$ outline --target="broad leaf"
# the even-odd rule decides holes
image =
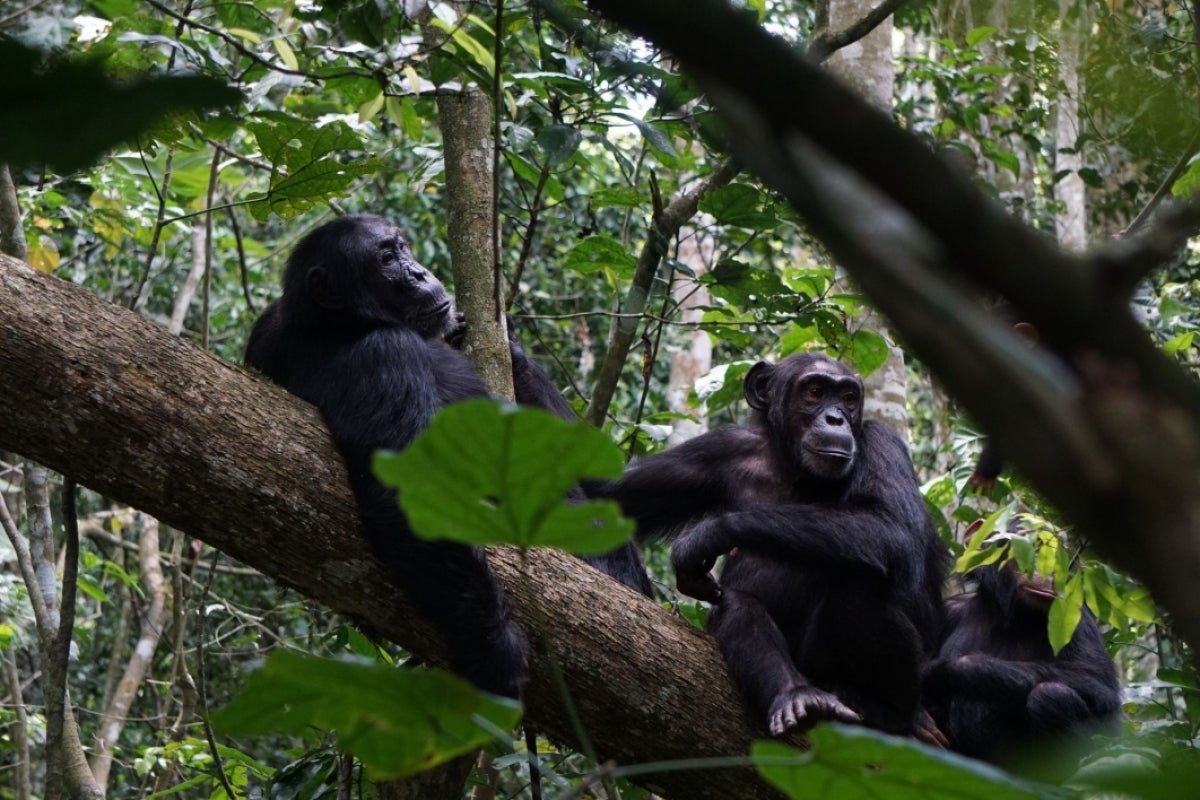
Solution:
[[[493,740],[495,730],[510,730],[521,717],[517,702],[481,693],[457,677],[437,670],[400,669],[368,661],[324,659],[278,650],[269,656],[263,667],[250,675],[240,693],[224,708],[212,715],[215,726],[225,734],[253,736],[271,733],[302,734],[313,728],[334,731],[340,747],[353,753],[376,779],[395,779],[427,769]]]
[[[1054,796],[1062,791],[1024,782],[984,763],[923,746],[912,740],[891,736],[863,727],[822,724],[809,733],[810,751],[800,752],[780,742],[760,741],[752,745],[751,754],[764,778],[794,800],[1001,800],[1022,800]]]
[[[450,406],[437,413],[427,430],[400,454],[379,453],[375,459],[375,472],[385,484],[400,489],[400,502],[414,530],[424,538],[453,540],[471,544],[509,544],[523,547],[551,546],[579,554],[596,554],[610,551],[633,535],[633,523],[621,517],[618,506],[610,501],[564,502],[565,496],[582,478],[619,477],[624,465],[623,454],[605,433],[580,422],[574,424],[542,410],[502,405],[491,400],[472,400]]]
[[[582,274],[588,274],[608,269],[625,278],[632,277],[637,261],[624,245],[612,237],[603,235],[594,235],[585,239],[568,252],[565,262],[566,267]]]

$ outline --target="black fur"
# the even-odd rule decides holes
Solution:
[[[442,339],[460,324],[443,285],[417,262],[399,229],[380,217],[360,215],[337,218],[305,236],[288,259],[282,297],[267,308],[250,333],[245,362],[318,408],[346,464],[365,536],[419,610],[436,624],[449,643],[454,669],[483,690],[518,698],[526,675],[526,639],[513,622],[481,552],[460,544],[424,541],[413,535],[392,491],[377,481],[369,468],[373,452],[380,449],[403,450],[444,405],[468,398],[488,396],[486,385],[464,356]],[[516,346],[512,349],[517,398],[566,415],[571,413],[546,376]],[[648,595],[649,586],[633,543],[614,554],[612,573]],[[603,569],[609,565],[604,558],[595,560]]]
[[[675,542],[671,556],[681,591],[715,602],[708,622],[736,679],[773,734],[808,726],[821,719],[841,719],[936,741],[939,737],[920,705],[920,673],[924,661],[934,653],[940,632],[941,590],[948,558],[928,516],[904,442],[884,424],[862,420],[862,382],[852,369],[819,355],[795,355],[774,366],[760,362],[746,376],[746,397],[755,413],[750,425],[718,429],[636,464],[609,492],[638,523],[641,535],[669,533],[704,518]],[[717,557],[730,552],[719,587],[708,573]]]
[[[1104,646],[1096,620],[1086,608],[1071,641],[1055,656],[1046,633],[1051,597],[1047,586],[1039,587],[1010,566],[1000,569],[990,565],[971,574],[978,582],[978,589],[946,600],[946,634],[937,659],[926,669],[925,686],[931,711],[955,751],[1014,769],[1034,772],[1039,777],[1056,777],[1038,771],[1053,766],[1051,755],[1076,756],[1092,733],[1116,734],[1120,718],[1120,687],[1115,667]]]

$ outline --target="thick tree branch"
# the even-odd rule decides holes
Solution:
[[[141,509],[347,615],[437,664],[442,647],[427,625],[415,617],[356,534],[356,516],[342,466],[314,409],[291,395],[64,281],[44,276],[12,258],[0,259],[0,444],[78,479],[82,484]],[[601,757],[621,764],[746,753],[753,732],[717,649],[706,635],[571,557],[551,551],[531,551],[526,560],[504,548],[488,556],[518,618],[536,644],[527,715],[540,732],[575,746],[580,745],[551,677],[551,658],[560,665],[584,729]],[[678,798],[773,797],[748,770],[663,772],[645,780],[663,795]]]

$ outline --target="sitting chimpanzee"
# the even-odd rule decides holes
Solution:
[[[1059,756],[1074,756],[1092,733],[1116,734],[1120,718],[1120,689],[1116,669],[1105,648],[1095,619],[1086,607],[1070,642],[1056,655],[1052,651],[1047,632],[1049,609],[1055,594],[1048,580],[1023,575],[1012,560],[1002,567],[985,566],[969,574],[978,589],[946,599],[946,633],[937,659],[927,667],[924,685],[929,708],[954,751],[1042,777],[1053,777]]]
[[[414,259],[407,241],[395,226],[378,216],[343,216],[313,231],[298,244],[287,262],[282,297],[269,307],[255,325],[247,347],[246,362],[293,393],[317,406],[346,462],[364,534],[420,611],[434,621],[449,643],[454,669],[482,689],[517,698],[526,674],[526,642],[510,619],[505,603],[480,551],[460,544],[424,541],[413,535],[392,491],[377,481],[370,467],[372,455],[378,449],[400,450],[409,445],[441,407],[466,398],[487,396],[487,386],[463,355],[442,340],[457,327],[458,319],[443,285]],[[517,399],[568,416],[572,413],[545,376],[514,343],[512,351]],[[647,595],[651,589],[635,545],[630,544],[592,563]]]
[[[934,653],[940,632],[941,592],[948,556],[928,516],[904,442],[884,424],[862,420],[863,384],[851,369],[819,354],[794,355],[775,366],[759,362],[747,373],[744,392],[753,413],[751,425],[720,428],[635,464],[608,492],[639,525],[639,534],[668,534],[690,523],[698,523],[674,543],[672,558],[680,591],[715,602],[707,625],[719,643],[734,676],[772,733],[807,727],[822,719],[858,722],[941,745],[944,740],[920,705],[921,665]],[[717,557],[730,552],[719,586],[708,573]]]

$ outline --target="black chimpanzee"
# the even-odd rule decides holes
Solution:
[[[1011,560],[1002,567],[986,566],[971,572],[970,579],[977,582],[976,590],[946,599],[946,633],[937,659],[927,667],[924,684],[928,706],[954,751],[1021,771],[1031,771],[1039,777],[1054,777],[1055,755],[1078,756],[1078,749],[1094,733],[1116,734],[1120,724],[1120,689],[1116,669],[1103,644],[1096,620],[1086,608],[1070,642],[1055,656],[1047,634],[1049,608],[1055,594],[1048,580],[1023,575]]]
[[[401,450],[409,444],[443,406],[466,398],[488,396],[483,380],[462,354],[442,340],[460,324],[443,285],[416,261],[405,238],[393,224],[373,215],[339,217],[308,234],[289,256],[281,298],[267,308],[252,330],[245,362],[318,408],[347,465],[365,536],[419,610],[437,624],[449,643],[454,669],[483,690],[518,698],[526,673],[526,641],[513,622],[481,552],[461,544],[425,541],[413,535],[392,491],[377,481],[370,468],[372,454],[379,449]],[[545,374],[512,342],[516,399],[568,416],[572,413]],[[632,543],[592,562],[636,590],[651,594],[636,545]]]
[[[941,591],[948,558],[927,513],[905,443],[887,425],[862,419],[863,384],[852,369],[821,355],[803,353],[774,365],[759,362],[745,376],[745,396],[752,410],[751,425],[719,428],[636,464],[608,491],[639,524],[639,534],[668,533],[690,523],[698,523],[676,541],[671,553],[680,591],[715,602],[708,623],[736,679],[772,733],[807,727],[822,719],[858,722],[941,745],[942,738],[920,705],[920,668],[935,650],[940,631]],[[708,573],[716,558],[729,552],[719,586]]]

